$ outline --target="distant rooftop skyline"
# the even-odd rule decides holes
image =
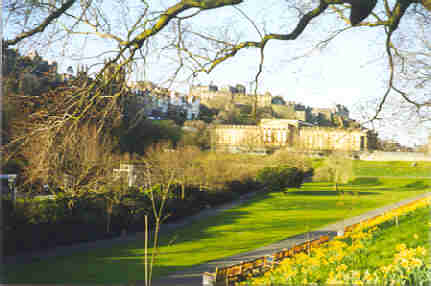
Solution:
[[[332,31],[346,27],[345,23],[331,12],[323,17],[313,20],[311,24],[297,40],[292,42],[278,41],[270,41],[265,50],[265,61],[262,74],[259,80],[258,92],[264,94],[267,90],[274,96],[281,95],[286,101],[293,101],[314,107],[331,107],[337,104],[345,105],[351,113],[351,117],[362,122],[366,121],[364,113],[371,114],[376,105],[372,101],[383,96],[388,83],[388,62],[384,48],[384,40],[382,28],[358,28],[347,30],[335,37],[324,45],[317,46],[320,42],[328,37]],[[185,82],[183,76],[173,83],[172,88],[187,94],[189,85],[198,83],[207,84],[211,83],[228,85],[243,84],[248,90],[257,73],[259,60],[259,51],[254,49],[240,51],[235,57],[217,67],[209,74],[200,74],[192,81]],[[41,54],[51,60],[56,60],[59,64],[59,70],[63,72],[71,65],[75,69],[78,64],[89,64],[93,73],[101,66],[96,64],[103,62],[102,57],[91,59],[103,49],[113,48],[113,43],[106,39],[88,39],[84,47],[82,42],[77,41],[66,50],[61,43],[54,43]],[[260,29],[270,32],[283,32],[291,30],[297,19],[295,15],[287,15],[286,1],[268,0],[264,5],[251,1],[246,1],[238,6],[252,18]],[[204,31],[218,33],[224,29],[234,36],[236,31],[239,39],[258,40],[259,36],[253,26],[245,21],[240,25],[232,25],[232,21],[241,16],[238,11],[231,7],[213,11],[207,11],[190,20],[190,25],[196,25]],[[420,122],[416,124],[401,111],[398,120],[391,119],[395,111],[389,104],[385,109],[389,119],[384,127],[380,122],[374,124],[379,134],[386,138],[392,138],[405,145],[421,144],[427,142],[429,123]],[[129,80],[150,80],[156,83],[165,83],[167,71],[172,71],[172,59],[155,55],[146,59],[145,70],[143,63],[137,63],[137,68]],[[172,1],[158,0],[150,3],[153,11],[159,11],[164,7],[168,7]],[[130,10],[130,22],[136,17],[138,11]],[[407,19],[401,23],[406,27],[411,24]],[[268,12],[277,21],[268,20]],[[414,48],[417,43],[409,42],[410,46]],[[361,107],[366,105],[366,111]],[[107,0],[106,5],[111,5]],[[5,36],[11,31],[6,31]]]

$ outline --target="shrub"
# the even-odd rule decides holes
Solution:
[[[304,173],[296,168],[281,166],[276,167],[267,167],[258,172],[257,181],[263,185],[271,190],[276,191],[281,191],[287,187],[300,187],[303,181]]]
[[[250,178],[246,178],[242,180],[235,180],[227,183],[227,189],[233,192],[241,195],[250,192],[258,190],[261,186],[261,184],[255,180],[253,180]]]

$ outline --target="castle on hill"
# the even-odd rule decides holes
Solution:
[[[331,108],[319,108],[311,107],[292,101],[285,102],[280,96],[273,97],[271,93],[267,92],[263,94],[248,94],[244,85],[238,84],[234,86],[227,85],[219,87],[213,84],[208,85],[194,85],[190,86],[189,97],[198,98],[202,104],[210,108],[216,108],[221,106],[230,104],[239,106],[243,105],[256,106],[257,108],[270,110],[274,118],[298,120],[319,126],[360,127],[355,121],[349,117],[349,110],[345,106],[338,104]]]
[[[191,86],[189,92],[189,96],[196,97],[200,99],[203,104],[211,106],[212,101],[218,100],[222,100],[228,102],[236,104],[248,104],[252,105],[256,101],[258,107],[270,107],[271,105],[272,96],[268,91],[264,94],[259,94],[255,96],[251,94],[247,94],[245,86],[238,84],[234,86],[230,86],[228,85],[220,87],[211,84],[209,85],[197,85]]]
[[[263,118],[257,125],[245,125],[217,124],[213,126],[212,139],[212,145],[214,149],[221,151],[241,152],[266,151],[270,149],[287,148],[315,151],[333,151],[358,152],[376,149],[377,143],[377,134],[360,126],[357,122],[350,118],[349,110],[344,106],[339,104],[332,108],[313,108],[291,101],[286,102],[280,97],[274,97],[269,93],[254,95],[247,94],[244,86],[239,84],[233,86],[225,86],[220,88],[215,85],[199,85],[190,87],[189,95],[201,99],[201,104],[205,104],[210,107],[217,101],[236,105],[247,104],[251,105],[256,104],[258,108],[270,108],[274,118]]]

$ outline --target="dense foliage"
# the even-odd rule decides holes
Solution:
[[[304,172],[294,167],[282,166],[276,167],[266,167],[259,171],[257,177],[257,181],[263,184],[263,185],[271,190],[277,191],[281,191],[288,187],[298,188],[302,184],[304,177]]]

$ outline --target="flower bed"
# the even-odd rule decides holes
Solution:
[[[394,218],[407,214],[399,223],[400,225],[398,231],[411,227],[408,222],[417,215],[427,219],[430,209],[430,198],[414,202],[382,215],[357,225],[341,236],[318,248],[312,249],[310,255],[303,253],[287,258],[280,263],[278,267],[266,273],[261,277],[242,282],[240,285],[363,285],[428,285],[431,281],[431,265],[426,263],[427,252],[423,244],[408,248],[405,243],[399,243],[396,247],[396,251],[390,264],[382,265],[373,269],[369,267],[368,262],[372,245],[382,232],[380,228],[394,228],[398,227],[395,223]],[[411,239],[413,241],[419,238],[415,233]],[[423,236],[428,235],[427,230],[419,234]],[[424,219],[422,224],[431,224]]]

